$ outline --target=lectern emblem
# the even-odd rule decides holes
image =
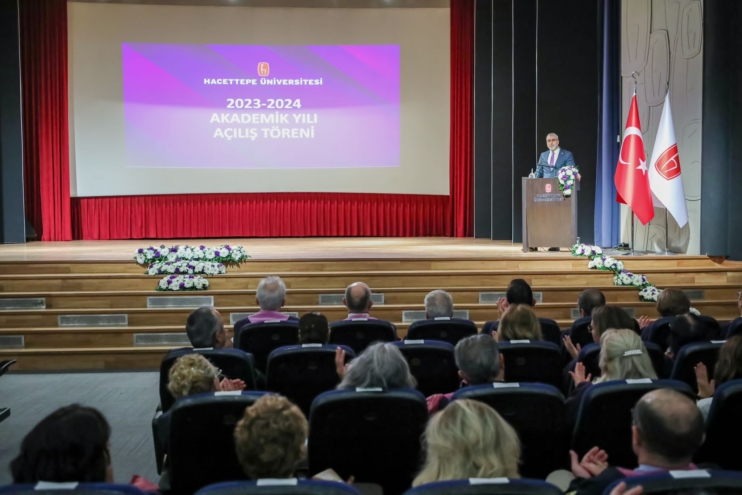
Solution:
[[[551,184],[547,184],[546,183],[545,188],[546,193],[551,193],[552,189],[552,185]]]
[[[269,63],[267,62],[259,62],[258,65],[257,69],[259,76],[263,77],[267,77],[269,75],[270,71]]]

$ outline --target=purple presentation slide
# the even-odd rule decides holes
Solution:
[[[211,45],[124,43],[122,47],[123,86],[127,167],[259,169],[399,167],[400,50],[398,45],[275,46],[245,45]]]

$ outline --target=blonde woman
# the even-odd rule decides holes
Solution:
[[[424,435],[426,458],[424,466],[413,482],[413,486],[440,481],[473,478],[495,478],[500,477],[519,478],[518,463],[520,455],[520,442],[514,429],[493,409],[487,405],[473,400],[456,400],[431,418]]]
[[[575,365],[575,372],[569,371],[575,386],[565,403],[568,422],[573,425],[576,421],[579,405],[585,392],[593,383],[597,383],[615,380],[638,379],[645,378],[656,379],[657,376],[648,353],[640,337],[635,331],[626,329],[609,330],[602,334],[600,341],[601,346],[599,364],[601,375],[593,380],[591,374],[585,375],[585,366],[579,362]]]
[[[500,320],[497,332],[497,338],[499,341],[522,340],[542,340],[542,333],[540,323],[536,315],[529,306],[522,304],[515,304],[509,306]]]

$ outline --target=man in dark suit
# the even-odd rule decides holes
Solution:
[[[542,153],[539,158],[535,175],[536,178],[555,178],[559,170],[563,167],[569,165],[575,166],[575,162],[571,152],[560,148],[558,136],[554,133],[549,133],[546,138],[548,150]],[[576,178],[580,179],[579,174]]]

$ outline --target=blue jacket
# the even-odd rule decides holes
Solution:
[[[536,178],[554,178],[559,169],[567,165],[575,165],[574,159],[571,152],[560,148],[559,153],[553,166],[548,163],[550,151],[546,151],[541,154],[537,163]]]

